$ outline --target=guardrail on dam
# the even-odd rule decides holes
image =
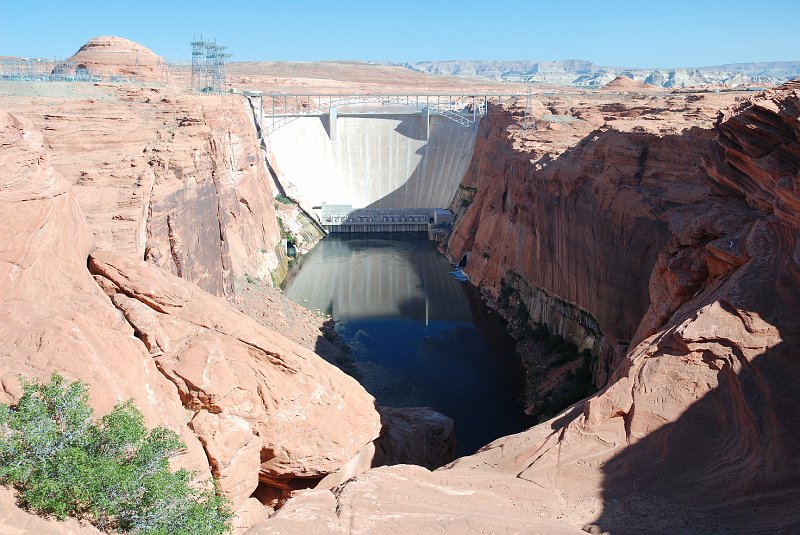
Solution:
[[[253,109],[268,148],[272,153],[281,185],[288,194],[306,206],[314,207],[319,218],[323,205],[382,211],[381,216],[373,219],[377,229],[386,227],[393,210],[447,208],[471,159],[478,122],[488,108],[489,96],[411,95],[400,96],[340,95],[329,96],[267,95],[246,93],[254,104]],[[368,230],[371,220],[362,216],[358,229]],[[400,225],[404,229],[415,230],[418,225]]]

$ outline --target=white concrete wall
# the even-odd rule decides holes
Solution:
[[[335,137],[331,140],[326,129],[328,118],[304,117],[287,124],[270,135],[270,143],[278,166],[283,174],[284,186],[300,195],[306,202],[316,206],[322,203],[351,205],[355,208],[431,208],[448,206],[471,158],[476,132],[440,116],[431,116],[429,138],[426,142],[425,116],[421,114],[365,114],[340,116],[336,120]]]

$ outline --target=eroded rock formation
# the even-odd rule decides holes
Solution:
[[[567,152],[538,173],[519,169],[537,165],[511,149],[495,156],[502,168],[479,167],[475,203],[458,227],[475,229],[474,235],[455,239],[455,243],[477,245],[484,224],[495,239],[488,260],[472,249],[473,281],[498,282],[503,265],[490,259],[522,258],[512,236],[520,238],[541,265],[531,279],[554,293],[561,291],[598,314],[599,325],[631,335],[632,347],[600,393],[526,432],[499,440],[448,467],[431,473],[408,467],[392,467],[369,471],[332,491],[307,492],[289,501],[272,519],[253,528],[252,532],[300,533],[314,522],[331,532],[368,533],[516,531],[526,533],[796,533],[800,527],[800,464],[796,438],[800,430],[797,389],[800,372],[800,325],[795,316],[800,296],[799,230],[794,213],[800,176],[800,94],[789,85],[763,94],[729,114],[717,127],[691,128],[673,137],[617,131],[595,132],[576,149],[581,159]],[[587,241],[567,230],[587,227],[589,222],[610,253],[632,261],[628,266],[603,259],[604,249],[591,249],[602,277],[587,271],[556,277],[547,265],[559,262],[563,271],[581,263]],[[629,277],[631,271],[645,271],[644,282],[636,273],[628,302],[620,284],[616,306],[602,303],[619,278]],[[529,209],[555,220],[551,225],[522,209],[537,196],[524,194],[526,182],[546,201]],[[484,140],[496,135],[498,148],[508,125],[499,120],[484,127]],[[585,299],[578,297],[585,277],[608,288],[592,288]],[[622,307],[639,302],[640,324]],[[652,238],[640,251],[639,232]],[[525,242],[527,227],[541,237]],[[538,245],[557,257],[538,255]],[[636,158],[648,146],[646,162]],[[637,289],[646,281],[649,292]]]
[[[315,480],[335,471],[378,435],[381,428],[380,417],[374,409],[374,400],[352,379],[308,350],[269,330],[198,288],[145,262],[100,250],[90,253],[89,269],[148,349],[159,369],[177,387],[182,403],[193,415],[188,424],[205,447],[213,470],[220,478],[220,487],[234,499],[237,506],[254,492],[260,481],[275,487],[291,489],[296,479]]]
[[[107,36],[100,36],[89,40],[72,56],[63,63],[58,65],[55,70],[60,74],[95,75],[104,78],[116,77],[140,81],[165,83],[169,81],[169,71],[165,62],[161,57],[142,45],[121,37]]]
[[[4,231],[0,246],[0,380],[3,402],[14,402],[21,393],[18,376],[45,378],[55,370],[71,380],[81,379],[91,387],[91,403],[101,415],[118,402],[131,398],[143,411],[147,426],[165,425],[178,432],[188,448],[174,463],[198,472],[198,478],[219,477],[220,488],[232,501],[237,514],[234,526],[239,533],[266,516],[268,509],[296,488],[311,487],[330,474],[347,472],[350,476],[383,462],[418,461],[438,465],[452,460],[452,421],[429,410],[425,417],[436,425],[409,425],[399,416],[384,418],[376,410],[373,398],[355,381],[308,350],[237,311],[221,299],[136,254],[135,231],[114,225],[120,218],[105,219],[109,233],[93,237],[72,187],[61,177],[44,145],[47,141],[30,122],[3,112],[0,116],[0,226]],[[223,219],[216,219],[212,231],[194,229],[193,241],[205,240],[209,232],[240,235],[238,258],[229,250],[224,258],[239,269],[252,260],[246,254],[276,226],[268,189],[260,190],[254,161],[219,172],[215,163],[196,172],[200,175],[170,186],[188,200],[176,210],[182,231],[190,235],[191,218],[180,218],[208,201],[229,211]],[[210,142],[193,151],[196,163],[209,153],[212,162],[253,151],[252,124],[214,125],[206,127]],[[116,204],[127,192],[102,197],[110,188],[93,193],[86,187],[82,203],[99,214],[111,207],[124,208],[133,203]],[[210,287],[242,307],[248,302],[235,293],[225,295],[225,271],[217,271]],[[12,515],[2,518],[2,527],[21,530],[38,524],[25,515]],[[194,183],[208,179],[218,187],[210,201],[204,195],[192,196]],[[313,323],[303,315],[291,319],[304,325],[302,329],[281,324],[294,335],[305,337]],[[235,134],[247,139],[214,150],[214,136]],[[255,214],[238,218],[226,202],[253,207]],[[421,436],[429,442],[416,457],[409,444]],[[65,170],[80,163],[66,151],[60,153]],[[261,323],[284,322],[288,315],[260,319]],[[198,253],[198,267],[216,265]],[[119,178],[112,172],[102,176],[110,183]],[[113,250],[93,248],[98,241]],[[109,152],[124,150],[109,143]],[[300,342],[314,347],[311,337]],[[156,173],[150,188],[159,186]],[[151,203],[161,198],[151,192]]]
[[[16,376],[47,378],[55,370],[70,379],[81,379],[91,386],[91,404],[100,414],[107,412],[117,403],[132,398],[143,413],[148,426],[165,425],[177,432],[189,447],[182,463],[209,476],[208,466],[200,442],[184,424],[191,416],[180,403],[176,387],[161,374],[142,344],[133,337],[134,331],[99,288],[86,268],[87,257],[92,246],[92,237],[70,187],[53,168],[42,144],[42,138],[31,124],[3,112],[0,118],[0,226],[4,231],[0,236],[0,361],[3,402],[14,402],[22,392]]]

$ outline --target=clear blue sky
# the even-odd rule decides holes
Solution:
[[[586,59],[598,64],[637,67],[699,66],[738,62],[800,60],[800,0],[677,0],[665,1],[580,0],[454,1],[447,0],[357,1],[294,1],[254,0],[250,2],[197,0],[181,2],[167,0],[41,1],[0,0],[0,55],[66,58],[88,39],[98,35],[116,35],[139,42],[172,62],[190,60],[189,43],[195,34],[216,38],[219,43],[228,45],[234,61],[269,60],[300,61],[340,59],[394,62],[457,59]]]

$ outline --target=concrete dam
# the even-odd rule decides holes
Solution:
[[[312,207],[328,231],[371,231],[426,230],[429,222],[433,222],[434,210],[448,207],[471,159],[475,138],[477,121],[469,125],[462,124],[450,117],[411,105],[366,103],[332,107],[324,113],[296,117],[269,133],[268,139],[282,188],[305,207]],[[462,116],[474,115],[472,111],[462,110]]]

